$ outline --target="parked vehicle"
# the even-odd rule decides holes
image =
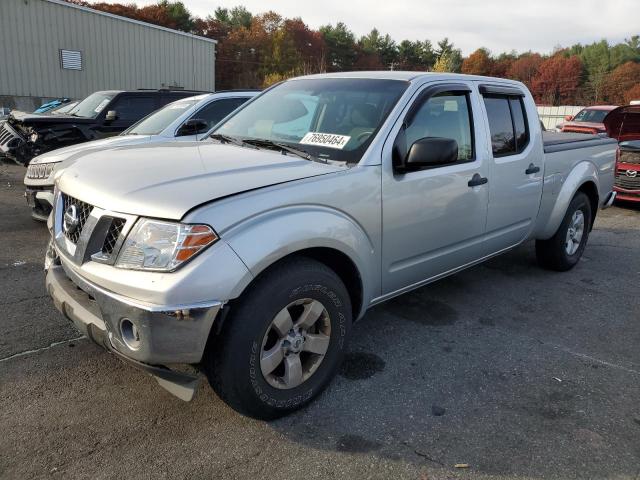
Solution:
[[[32,158],[45,152],[66,146],[116,135],[126,129],[146,115],[170,102],[202,92],[161,90],[138,90],[134,91],[104,91],[96,92],[84,99],[65,115],[30,114],[13,111],[0,131],[0,151],[20,164],[27,165]]]
[[[46,113],[65,105],[70,102],[70,98],[62,98],[58,99],[55,99],[51,101],[45,103],[35,110],[33,113]]]
[[[274,418],[299,408],[320,393],[335,374],[344,353],[353,321],[362,318],[369,307],[468,267],[534,238],[540,264],[558,271],[570,270],[582,256],[598,207],[608,206],[612,201],[616,142],[606,137],[552,133],[543,138],[533,98],[523,83],[487,77],[388,71],[327,74],[291,79],[266,90],[215,127],[210,141],[132,147],[89,154],[58,177],[54,211],[48,220],[52,236],[46,259],[46,287],[56,305],[82,332],[128,363],[154,375],[160,384],[184,400],[191,399],[199,376],[172,366],[185,363],[202,369],[221,398],[238,411],[259,418]]]
[[[50,114],[66,114],[70,112],[74,107],[78,105],[79,101],[71,101],[53,109],[48,112]]]
[[[132,145],[174,141],[195,141],[240,105],[256,95],[257,91],[229,91],[184,98],[176,101],[152,113],[117,136],[73,145],[45,153],[32,159],[27,169],[24,180],[26,188],[25,195],[28,205],[32,207],[32,218],[45,222],[50,213],[53,202],[54,179],[64,169],[89,153]]]
[[[568,132],[594,134],[606,133],[606,129],[603,123],[604,119],[608,113],[618,106],[591,106],[583,109],[574,116],[569,115],[565,117],[566,122],[561,125],[561,132]]]
[[[604,120],[609,136],[619,141],[619,149],[616,168],[615,187],[618,200],[640,202],[640,105],[620,107],[610,112]]]

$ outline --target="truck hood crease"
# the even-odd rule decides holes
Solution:
[[[102,208],[117,212],[152,217],[178,220],[195,207],[213,200],[264,187],[344,170],[346,167],[317,163],[267,150],[258,150],[206,142],[178,142],[169,144],[145,144],[117,150],[108,150],[89,154],[65,170],[58,180],[58,187],[66,194]]]

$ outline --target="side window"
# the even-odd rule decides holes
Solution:
[[[191,118],[195,118],[205,120],[208,124],[208,128],[211,128],[230,113],[248,100],[248,98],[228,98],[226,99],[222,99],[212,102],[193,114]]]
[[[510,104],[514,125],[516,144],[516,151],[519,153],[525,149],[529,142],[529,137],[528,124],[525,112],[522,98],[518,97],[510,97]]]
[[[431,97],[422,104],[405,131],[407,152],[414,142],[424,137],[436,137],[452,139],[458,143],[458,162],[471,161],[474,154],[473,150],[471,110],[467,92],[445,92]]]
[[[154,97],[136,96],[123,96],[115,101],[113,105],[108,109],[117,111],[118,119],[121,121],[134,122],[156,110],[156,103]]]
[[[493,154],[497,157],[511,155],[522,152],[529,142],[529,132],[523,105],[521,97],[497,96],[485,96],[484,101],[487,112],[491,136]]]

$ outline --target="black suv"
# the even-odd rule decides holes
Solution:
[[[99,91],[88,96],[65,114],[28,114],[20,112],[12,113],[7,120],[0,125],[0,153],[26,166],[32,158],[48,151],[70,145],[119,134],[143,117],[163,106],[178,99],[200,94],[205,92],[179,90],[137,90],[133,91]]]

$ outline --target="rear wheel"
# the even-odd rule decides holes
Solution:
[[[256,418],[267,419],[277,418],[301,407],[321,392],[335,374],[342,359],[351,322],[351,306],[348,292],[339,277],[322,263],[303,257],[298,257],[279,264],[263,274],[236,303],[220,334],[210,339],[203,366],[212,387],[225,402],[239,412]]]
[[[560,271],[566,271],[574,267],[581,257],[587,242],[591,227],[592,217],[591,205],[588,197],[583,192],[578,192],[572,200],[560,226],[554,236],[547,240],[536,240],[536,253],[538,261],[544,268]]]

